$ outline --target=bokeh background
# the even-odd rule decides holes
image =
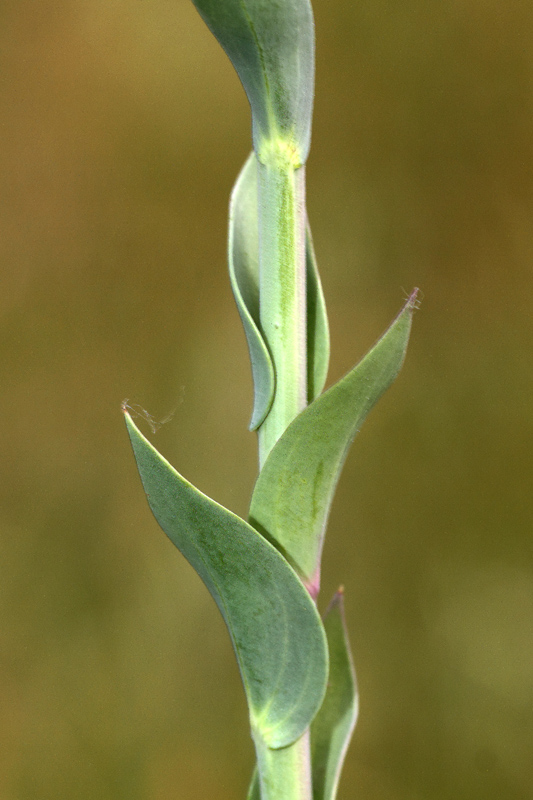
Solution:
[[[242,690],[226,631],[208,592],[157,527],[146,505],[119,410],[126,397],[159,418],[175,413],[152,440],[183,474],[216,499],[244,516],[256,471],[255,436],[246,430],[251,407],[251,381],[244,338],[225,274],[227,197],[251,144],[247,102],[231,67],[188,0],[3,0],[0,12],[0,375],[0,800],[233,800],[244,797],[253,760]],[[347,614],[361,691],[361,715],[340,786],[340,800],[526,800],[533,797],[533,583],[531,457],[533,438],[533,5],[527,0],[314,1],[318,44],[314,140],[308,167],[308,208],[330,316],[332,339],[331,383],[349,369],[385,328],[415,284],[424,294],[403,373],[365,425],[349,456],[334,505],[325,555],[322,608],[340,583],[345,584]]]

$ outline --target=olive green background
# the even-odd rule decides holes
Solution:
[[[224,266],[228,192],[250,148],[250,115],[238,78],[188,0],[4,0],[0,7],[0,799],[5,800],[243,800],[253,759],[243,695],[226,631],[208,592],[150,518],[119,409],[126,397],[159,418],[175,414],[151,439],[182,473],[214,498],[244,516],[256,469],[255,436],[246,430],[251,408],[251,379],[243,335]],[[533,796],[533,571],[531,478],[533,361],[533,6],[529,0],[404,0],[316,0],[317,74],[314,138],[308,168],[308,208],[330,316],[332,339],[331,382],[341,376],[374,342],[415,284],[424,292],[405,366],[397,382],[370,416],[349,457],[334,506],[325,553],[322,605],[342,582],[361,692],[361,715],[340,786],[340,800],[524,800]]]

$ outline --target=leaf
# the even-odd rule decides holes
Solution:
[[[307,360],[308,382],[308,402],[310,403],[322,393],[327,377],[330,350],[329,329],[325,301],[318,271],[310,229],[307,224],[306,237],[306,292],[307,314]]]
[[[272,360],[260,328],[259,293],[258,192],[256,159],[252,151],[240,173],[233,190],[230,202],[228,252],[229,273],[233,293],[245,332],[251,362],[254,386],[254,406],[249,428],[254,431],[261,425],[268,413],[273,401],[275,389],[275,375]]]
[[[326,524],[335,488],[350,444],[370,410],[396,377],[404,360],[416,298],[416,289],[394,322],[369,352],[354,369],[300,413],[273,447],[258,477],[252,497],[249,516],[250,523],[276,546],[294,567],[314,597],[318,594],[320,560]]]
[[[287,150],[294,154],[294,167],[304,164],[309,152],[314,84],[314,27],[310,0],[284,0],[278,3],[271,0],[192,0],[200,14],[231,60],[244,87],[252,110],[254,148],[260,161],[274,143],[284,142]]]
[[[250,785],[248,791],[247,800],[261,800],[260,787],[259,777],[257,767],[254,770],[254,771]]]
[[[313,783],[313,800],[335,800],[338,783],[347,748],[356,723],[358,711],[358,696],[355,672],[351,656],[344,617],[343,594],[342,588],[335,595],[324,617],[324,625],[326,632],[330,657],[330,667],[328,684],[324,701],[311,726],[311,751]]]
[[[241,171],[234,187],[230,202],[228,249],[229,272],[233,293],[244,328],[251,361],[254,384],[254,407],[249,430],[255,430],[262,424],[272,405],[275,389],[275,375],[272,360],[261,331],[259,299],[258,187],[257,161],[253,151]],[[327,375],[329,356],[329,334],[326,309],[310,233],[308,225],[306,239],[307,337],[308,394],[310,402],[322,391]]]
[[[246,522],[200,492],[173,469],[140,432],[125,410],[125,419],[144,488],[151,508],[162,529],[195,569],[213,596],[227,625],[235,651],[248,701],[252,730],[271,748],[283,747],[295,741],[309,725],[323,698],[327,676],[327,649],[323,627],[310,596],[292,569],[278,552]]]

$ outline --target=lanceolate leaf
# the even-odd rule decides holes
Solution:
[[[347,748],[357,719],[358,709],[358,697],[356,681],[344,618],[343,593],[340,589],[334,597],[324,617],[324,621],[330,656],[330,668],[327,691],[322,705],[311,726],[312,775],[313,779],[313,800],[335,800],[339,778]]]
[[[229,272],[233,292],[245,332],[251,361],[254,384],[254,405],[250,429],[255,430],[262,424],[272,404],[275,388],[275,375],[271,357],[261,332],[259,300],[258,190],[256,157],[252,151],[241,172],[233,189],[230,204],[228,250]],[[311,238],[309,227],[306,234],[307,344],[308,392],[309,402],[319,395],[325,383],[329,360],[329,334],[326,309]]]
[[[409,336],[413,311],[416,301],[416,290],[388,330],[356,367],[303,411],[289,426],[270,453],[259,475],[252,497],[249,517],[251,524],[276,545],[301,576],[313,596],[318,592],[320,559],[325,528],[334,491],[350,444],[370,410],[395,378],[403,362]]]
[[[293,154],[295,167],[304,163],[309,152],[314,83],[314,30],[311,6],[309,0],[199,0],[193,1],[200,14],[231,60],[245,89],[252,111],[254,148],[261,161],[273,144],[281,140]]]
[[[327,676],[327,648],[323,627],[313,602],[298,577],[276,549],[243,520],[201,493],[174,470],[137,429],[130,416],[125,411],[125,419],[145,491],[151,508],[162,529],[200,575],[216,602],[228,627],[239,665],[249,706],[252,729],[271,748],[284,747],[296,740],[309,725],[323,698]]]

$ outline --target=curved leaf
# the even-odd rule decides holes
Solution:
[[[262,424],[271,407],[275,389],[275,375],[272,360],[261,331],[259,297],[258,190],[257,161],[253,151],[241,171],[232,192],[230,203],[228,249],[229,272],[233,293],[244,328],[251,361],[254,384],[254,407],[249,430],[255,430]],[[309,402],[319,395],[326,381],[329,359],[329,332],[325,303],[315,258],[309,226],[307,226],[306,243],[307,361],[308,377],[308,398]]]
[[[327,691],[322,705],[311,726],[311,749],[313,784],[313,800],[335,800],[338,783],[347,748],[356,723],[358,711],[358,696],[356,678],[351,656],[344,617],[343,594],[342,588],[335,595],[324,616],[324,625],[326,632],[330,657],[330,667]]]
[[[230,203],[228,249],[228,259],[230,279],[234,296],[245,332],[251,362],[254,386],[254,406],[249,428],[254,431],[262,424],[273,402],[275,387],[275,375],[272,360],[260,329],[259,290],[258,196],[256,159],[253,151],[241,171],[232,192]]]
[[[254,148],[261,162],[273,145],[284,144],[286,153],[291,154],[294,168],[305,163],[309,151],[314,84],[314,27],[310,0],[284,0],[280,3],[267,0],[193,0],[200,14],[231,60],[245,89],[252,111]]]
[[[301,576],[313,596],[318,593],[320,560],[326,523],[335,488],[350,444],[370,410],[398,374],[404,359],[410,331],[413,310],[416,304],[416,289],[394,322],[357,366],[336,384],[319,397],[292,422],[272,449],[258,477],[251,500],[249,520],[268,540],[274,543]]]
[[[330,348],[329,329],[325,302],[317,266],[309,224],[307,225],[306,234],[306,292],[307,314],[307,360],[308,382],[308,403],[310,403],[322,393],[327,377],[329,362]]]
[[[138,430],[126,410],[125,419],[139,470],[149,504],[162,529],[200,575],[216,602],[228,628],[236,654],[248,701],[252,730],[271,748],[285,747],[296,740],[309,725],[323,698],[327,676],[327,649],[323,627],[315,606],[301,582],[281,555],[246,522],[200,492],[175,471]]]

